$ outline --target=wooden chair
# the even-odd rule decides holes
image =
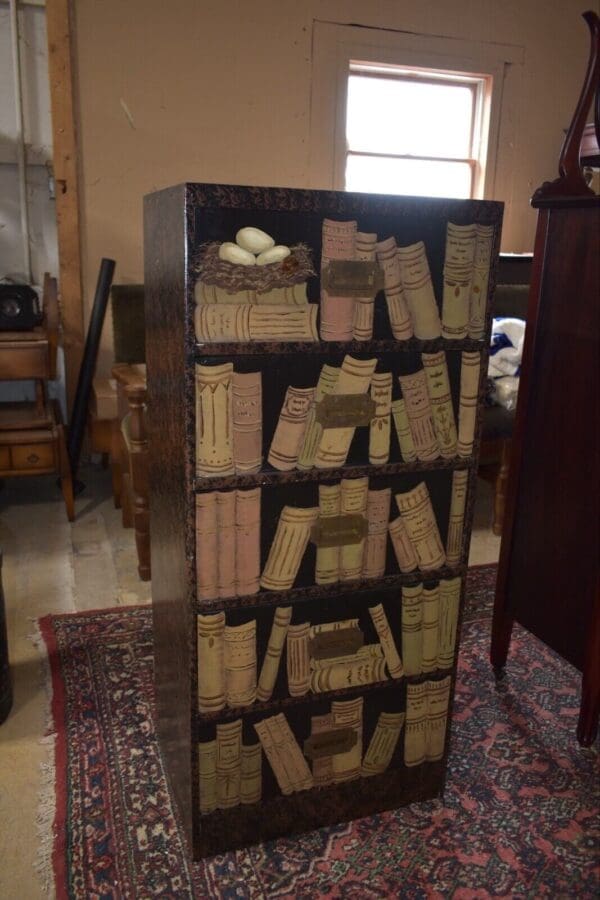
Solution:
[[[146,403],[147,395],[145,366],[121,364],[113,367],[112,374],[117,383],[120,428],[114,431],[112,455],[121,470],[121,491],[120,498],[124,527],[134,525],[138,559],[138,570],[141,580],[149,580],[151,576],[149,522],[148,457],[148,443],[146,427]]]

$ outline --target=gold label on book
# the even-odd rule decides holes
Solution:
[[[364,516],[360,514],[351,513],[343,515],[320,517],[311,530],[311,541],[321,548],[336,547],[357,544],[366,538],[368,531],[368,523]]]
[[[375,416],[376,402],[367,394],[329,394],[315,404],[315,417],[317,422],[321,424],[323,428],[345,428],[367,426]]]
[[[333,296],[361,298],[374,296],[384,287],[384,272],[376,261],[350,260],[329,260],[328,264],[324,267],[321,280],[322,286],[329,294]]]
[[[309,655],[315,659],[327,659],[353,655],[364,643],[364,636],[359,627],[350,627],[316,634],[309,642]]]
[[[303,751],[304,755],[309,759],[313,760],[338,754],[348,752],[356,745],[358,736],[355,730],[351,728],[342,728],[326,731],[321,733],[313,734],[304,742]]]

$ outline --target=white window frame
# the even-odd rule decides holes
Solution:
[[[483,105],[488,118],[482,129],[483,138],[479,156],[486,159],[485,172],[481,171],[475,179],[473,198],[508,199],[512,196],[512,151],[515,141],[516,110],[519,106],[521,74],[524,52],[522,47],[460,40],[451,38],[320,22],[314,22],[310,136],[310,186],[338,190],[345,190],[347,86],[351,63],[357,61],[394,67],[438,70],[442,72],[459,72],[488,77],[488,94]]]
[[[469,138],[470,155],[462,157],[448,157],[418,154],[401,154],[383,151],[379,152],[364,152],[346,147],[344,162],[344,171],[349,156],[366,156],[390,159],[423,160],[431,162],[459,162],[469,164],[471,171],[469,198],[483,197],[486,164],[487,138],[489,127],[489,114],[492,86],[492,76],[487,75],[458,72],[449,72],[422,68],[376,65],[362,61],[350,60],[347,78],[354,75],[364,77],[391,81],[467,88],[471,89],[472,101],[471,127]]]

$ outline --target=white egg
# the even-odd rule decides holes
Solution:
[[[265,265],[282,261],[291,254],[290,248],[284,245],[277,245],[259,254],[256,260],[257,265]]]
[[[252,266],[256,264],[256,258],[254,254],[231,242],[225,242],[220,245],[218,255],[220,259],[237,265]]]
[[[244,227],[237,232],[236,237],[236,243],[245,250],[255,254],[259,254],[273,247],[275,243],[274,239],[260,229],[253,227]]]

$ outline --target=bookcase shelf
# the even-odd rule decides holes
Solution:
[[[288,355],[309,354],[319,356],[326,356],[343,353],[348,353],[353,355],[387,353],[419,353],[423,352],[432,353],[440,351],[481,351],[485,344],[481,341],[468,339],[452,340],[441,338],[425,341],[412,338],[404,341],[387,339],[364,341],[331,342],[317,341],[313,342],[305,341],[273,342],[269,341],[218,343],[205,342],[196,344],[193,357],[195,361],[217,357],[233,358],[242,356],[271,355]]]
[[[351,593],[355,594],[383,590],[397,589],[425,582],[429,583],[464,575],[466,571],[466,565],[462,563],[453,567],[444,566],[440,568],[427,571],[417,570],[413,572],[386,575],[382,577],[349,581],[342,581],[327,585],[314,584],[302,587],[296,587],[283,591],[271,591],[263,590],[251,595],[216,599],[207,601],[195,601],[195,610],[199,613],[210,613],[226,609],[238,609],[246,607],[276,606],[283,603],[298,603],[316,600],[337,598]]]
[[[195,721],[196,733],[200,727],[221,722],[229,721],[245,716],[260,715],[266,713],[275,713],[295,706],[325,702],[342,698],[350,698],[358,696],[365,696],[371,693],[385,691],[397,692],[407,683],[416,684],[446,676],[451,672],[451,668],[437,668],[430,672],[412,676],[403,675],[400,679],[391,679],[358,686],[314,693],[310,692],[299,697],[287,697],[261,702],[255,702],[243,707],[227,708],[214,712],[201,713],[197,711]]]
[[[491,202],[186,184],[154,193],[145,199],[145,260],[146,348],[149,399],[152,581],[157,727],[170,787],[195,858],[439,796],[445,780],[456,666],[441,667],[457,655],[465,585],[502,206]],[[244,229],[267,231],[278,242],[313,256],[292,289],[279,270],[263,273],[275,293],[267,301],[257,284],[264,275],[220,267],[216,245],[235,240]],[[319,335],[374,335],[367,340],[230,342],[221,335],[312,334],[318,320]],[[276,470],[266,459],[293,461],[299,420],[308,435],[294,459],[335,463],[335,468]],[[337,278],[357,279],[345,293],[326,290]],[[469,455],[410,462],[421,455],[461,452]],[[309,414],[322,430],[314,447],[309,440]],[[398,338],[439,334],[473,334],[473,338]],[[408,677],[402,671],[418,672],[433,659],[441,668]],[[196,323],[217,342],[197,342]],[[294,279],[303,263],[296,257],[287,268]],[[331,390],[342,401],[316,406]],[[278,588],[250,593],[259,582]],[[306,685],[336,689],[302,693]],[[364,295],[367,274],[375,287]]]
[[[455,458],[449,459],[440,458],[429,462],[395,462],[382,465],[348,465],[333,469],[322,469],[294,470],[287,472],[282,472],[272,469],[265,470],[252,474],[243,474],[210,478],[196,477],[195,487],[196,493],[225,489],[279,486],[284,484],[317,482],[324,483],[345,478],[357,478],[367,476],[374,478],[405,473],[424,473],[429,471],[471,469],[474,464],[473,457]]]

